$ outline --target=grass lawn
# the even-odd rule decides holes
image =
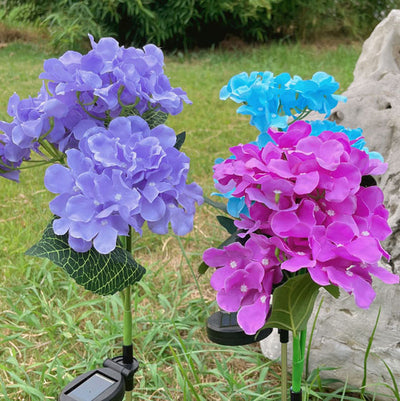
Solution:
[[[53,197],[43,186],[44,169],[24,170],[19,184],[2,179],[0,197],[0,393],[5,401],[56,400],[59,392],[73,377],[97,366],[107,357],[118,355],[122,332],[122,303],[118,295],[105,298],[95,296],[75,284],[63,271],[47,262],[23,255],[24,251],[37,241],[51,216],[47,204]],[[208,316],[216,310],[215,295],[209,285],[209,273],[199,278],[196,272],[203,250],[224,240],[224,233],[215,223],[215,210],[203,205],[198,211],[193,232],[181,240],[173,235],[158,237],[146,232],[134,242],[134,257],[147,268],[147,273],[137,286],[134,297],[134,355],[142,364],[135,378],[134,400],[227,400],[280,400],[279,367],[262,356],[258,345],[233,348],[218,346],[207,341],[204,325]],[[257,131],[248,124],[248,118],[236,114],[236,103],[219,101],[219,91],[231,76],[243,71],[270,70],[277,74],[286,71],[309,79],[315,71],[324,71],[335,76],[343,91],[351,83],[353,70],[361,49],[361,44],[328,46],[276,45],[249,47],[234,52],[203,51],[166,58],[166,71],[174,86],[182,86],[194,104],[185,107],[183,113],[167,121],[178,132],[187,131],[187,140],[182,150],[191,158],[191,178],[203,186],[206,196],[213,191],[212,168],[215,158],[228,156],[228,147],[256,139]],[[36,94],[41,84],[37,77],[41,71],[43,60],[51,56],[35,46],[22,44],[12,44],[0,49],[0,119],[7,119],[7,100],[15,90],[22,97]],[[328,395],[318,390],[323,400],[357,400],[356,396]]]

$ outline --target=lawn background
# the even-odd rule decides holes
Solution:
[[[25,400],[55,400],[60,390],[75,376],[100,365],[105,358],[118,355],[122,331],[122,305],[118,296],[106,297],[95,296],[76,285],[62,270],[42,260],[22,255],[24,251],[38,240],[51,215],[47,205],[53,196],[45,190],[43,183],[44,168],[23,171],[19,185],[1,178],[0,231],[0,395],[6,401]],[[135,377],[134,400],[238,400],[279,399],[279,367],[262,356],[258,345],[232,348],[219,346],[208,342],[205,333],[206,318],[216,310],[215,295],[209,285],[210,272],[201,277],[196,274],[203,250],[219,243],[225,237],[215,220],[216,211],[205,204],[198,209],[193,232],[182,239],[172,235],[156,236],[148,232],[134,241],[134,257],[147,268],[147,273],[136,288],[134,299],[134,354],[142,365]],[[179,86],[186,90],[194,105],[186,105],[181,115],[169,118],[168,122],[177,132],[186,131],[187,139],[182,150],[191,158],[191,179],[199,183],[208,197],[213,190],[212,167],[216,157],[228,157],[230,146],[255,140],[258,131],[248,124],[248,117],[236,114],[236,103],[219,101],[219,91],[233,75],[243,72],[270,70],[276,74],[286,72],[308,79],[317,71],[324,71],[333,75],[341,85],[340,93],[352,82],[352,72],[361,50],[361,43],[338,43],[331,41],[319,45],[283,44],[244,46],[232,51],[214,50],[180,53],[166,57],[166,72],[173,86]],[[0,119],[7,119],[7,104],[9,96],[16,92],[22,97],[35,96],[42,84],[38,78],[44,59],[54,56],[35,45],[12,43],[0,49]],[[322,399],[359,399],[356,395],[336,396],[319,389]]]

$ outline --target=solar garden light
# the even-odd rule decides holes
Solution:
[[[111,359],[106,359],[103,363],[103,367],[92,370],[81,375],[70,382],[62,391],[59,397],[59,401],[122,401],[126,393],[130,393],[133,389],[133,379],[134,375],[138,369],[139,365],[138,361],[132,356],[132,346],[123,346],[123,355],[115,357]]]
[[[230,313],[223,311],[218,311],[209,317],[207,321],[207,335],[211,342],[223,345],[232,346],[246,345],[261,341],[269,336],[273,330],[272,328],[265,328],[261,330],[255,335],[247,335],[238,324],[237,319],[237,312]],[[279,329],[281,348],[281,364],[282,368],[281,379],[281,387],[282,401],[286,401],[287,387],[287,344],[289,340],[288,330]],[[301,387],[300,392],[296,392],[291,389],[291,401],[301,401]]]

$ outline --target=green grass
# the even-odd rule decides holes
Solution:
[[[76,375],[100,365],[105,358],[118,355],[122,333],[122,304],[119,296],[105,297],[95,296],[79,287],[58,268],[42,260],[24,256],[24,251],[37,241],[51,216],[47,205],[52,196],[43,187],[44,168],[23,171],[20,184],[1,179],[0,233],[0,393],[5,401],[55,400],[60,390]],[[278,366],[262,356],[258,346],[230,348],[209,343],[205,334],[205,320],[216,308],[214,294],[209,285],[209,274],[199,279],[193,275],[205,249],[218,243],[224,235],[215,223],[215,211],[203,205],[198,212],[193,232],[181,240],[171,236],[154,236],[147,232],[134,242],[134,255],[147,269],[147,274],[137,286],[134,297],[134,353],[141,366],[135,377],[134,399],[143,400],[280,400]],[[215,157],[226,157],[230,146],[255,139],[257,131],[249,126],[247,117],[236,115],[236,104],[218,100],[219,90],[231,76],[242,71],[269,70],[278,73],[286,71],[309,79],[315,71],[322,70],[334,75],[343,90],[351,83],[353,70],[361,48],[359,44],[322,48],[298,45],[276,45],[248,48],[235,52],[207,51],[166,57],[166,70],[174,86],[184,87],[193,102],[181,115],[169,119],[169,124],[178,132],[186,130],[187,140],[183,149],[191,158],[191,178],[202,185],[206,195],[213,190],[212,167]],[[42,69],[43,60],[50,56],[34,45],[12,44],[0,50],[0,118],[5,120],[8,97],[15,91],[23,97],[37,94],[41,84],[37,77]],[[318,389],[322,399],[337,400],[360,399],[353,395],[330,394]],[[182,256],[180,243],[186,251]]]

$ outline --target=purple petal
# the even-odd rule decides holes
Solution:
[[[92,242],[90,241],[85,241],[80,238],[75,238],[70,235],[69,234],[68,242],[70,247],[76,251],[77,252],[85,252],[89,251],[92,246]]]
[[[140,213],[143,218],[148,221],[157,221],[161,219],[165,213],[166,211],[166,206],[164,202],[161,198],[156,198],[153,202],[149,202],[144,198],[142,198],[140,203],[141,205],[141,211]]]
[[[114,228],[107,224],[98,234],[93,240],[93,244],[95,248],[98,252],[102,254],[106,254],[110,253],[114,249],[115,249],[118,232]]]
[[[75,221],[89,222],[91,220],[95,213],[94,205],[92,200],[88,199],[82,195],[77,195],[70,198],[66,204],[65,209],[66,214],[70,220]]]
[[[188,234],[193,228],[193,214],[188,213],[183,209],[175,206],[171,204],[172,206],[171,208],[169,205],[169,209],[171,216],[170,220],[172,229],[175,234],[181,236]]]
[[[59,164],[54,164],[47,168],[45,173],[44,182],[45,186],[50,192],[55,193],[64,193],[73,192],[74,184],[74,180],[69,169]]]
[[[53,225],[52,225],[54,233],[57,235],[63,235],[69,230],[70,226],[70,222],[68,219],[64,218],[61,218],[53,220]]]

